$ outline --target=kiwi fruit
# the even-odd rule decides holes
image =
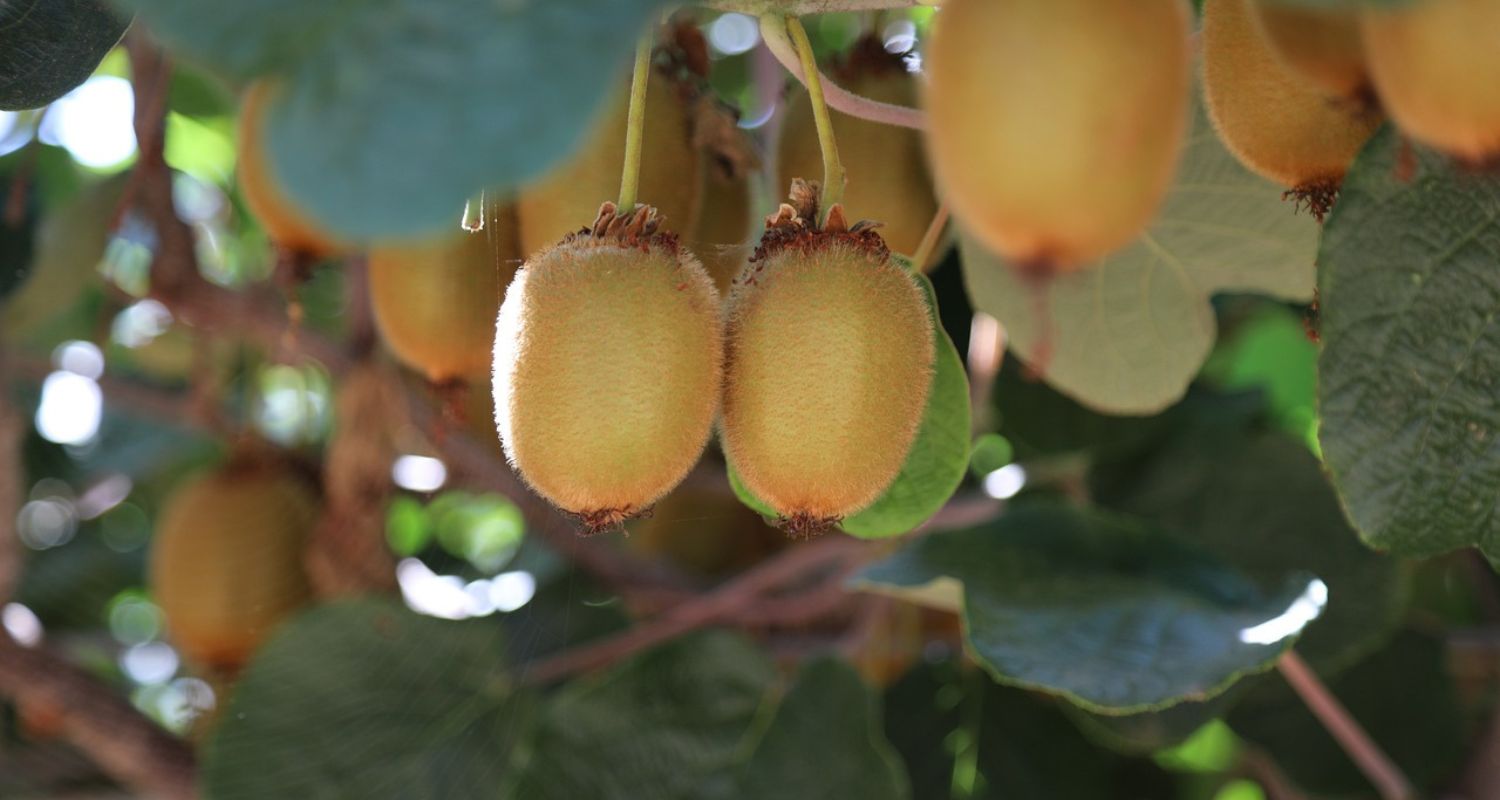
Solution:
[[[688,483],[679,486],[660,500],[649,515],[633,521],[628,526],[630,548],[644,555],[667,560],[675,566],[693,573],[710,577],[730,574],[752,566],[786,545],[786,538],[758,514],[744,505],[724,485],[707,486]]]
[[[629,96],[627,84],[591,129],[593,133],[571,158],[522,191],[518,201],[520,244],[525,255],[535,254],[575,232],[597,211],[601,199],[617,195],[623,167]],[[657,207],[659,216],[672,230],[692,232],[698,224],[703,192],[703,156],[693,145],[695,89],[661,70],[653,69],[648,84],[638,196],[642,202]]]
[[[1380,123],[1380,115],[1339,103],[1281,63],[1256,22],[1250,0],[1207,0],[1203,15],[1203,86],[1211,119],[1223,142],[1245,167],[1290,189],[1320,218],[1331,204],[1350,162]]]
[[[495,320],[505,288],[521,263],[515,209],[510,205],[486,204],[484,227],[472,233],[459,228],[426,240],[373,246],[368,255],[369,287],[376,325],[384,342],[397,359],[437,385],[488,373],[491,363]]]
[[[916,251],[938,206],[927,167],[921,132],[852,117],[833,109],[831,117],[840,156],[848,176],[842,202],[851,218],[879,221],[881,237],[892,250],[909,256]],[[846,57],[831,67],[832,75],[841,86],[854,93],[881,102],[909,107],[918,105],[920,89],[917,77],[908,71],[904,57],[887,52],[879,38],[872,34],[860,38]],[[811,105],[805,99],[789,101],[778,149],[778,169],[781,186],[789,186],[794,178],[814,180],[823,174],[821,151]]]
[[[313,594],[302,563],[303,548],[317,518],[319,505],[312,489],[294,472],[272,461],[241,456],[218,468],[189,479],[172,493],[162,510],[150,546],[149,583],[153,599],[161,609],[171,641],[194,663],[207,669],[233,672],[245,663],[276,625],[308,602]]]
[[[592,226],[529,258],[508,289],[496,323],[493,384],[497,427],[507,457],[532,489],[579,520],[585,534],[618,528],[624,520],[641,513],[682,480],[697,460],[709,437],[717,408],[723,361],[722,322],[718,293],[700,263],[671,234],[661,230],[655,210],[647,205],[619,213],[613,203],[605,203]]]
[[[347,249],[346,245],[316,222],[288,196],[275,174],[267,152],[265,122],[266,109],[276,90],[273,84],[257,82],[250,85],[244,93],[238,121],[236,170],[239,190],[248,207],[275,244],[301,256],[314,259],[335,255]]]
[[[1254,0],[1252,10],[1262,33],[1281,63],[1325,94],[1354,104],[1354,110],[1371,106],[1373,98],[1356,11],[1344,8],[1317,8],[1284,4],[1268,0]]]
[[[752,249],[750,241],[752,222],[752,188],[746,176],[732,176],[711,169],[706,180],[703,207],[698,226],[693,237],[695,249],[721,296],[726,296],[734,279],[744,266]]]
[[[1395,7],[1365,7],[1361,12],[1360,26],[1375,87],[1385,110],[1401,130],[1412,137],[1475,165],[1492,165],[1500,155],[1500,37],[1500,5],[1490,0],[1432,0]]]
[[[895,479],[915,438],[931,386],[935,353],[931,316],[916,280],[892,258],[881,237],[865,223],[849,225],[840,206],[831,207],[827,222],[820,226],[817,187],[796,181],[791,200],[772,217],[760,245],[734,287],[727,304],[726,365],[721,440],[725,454],[750,492],[777,512],[780,526],[793,535],[811,535],[872,504]]]
[[[977,240],[1027,272],[1042,274],[1079,269],[1134,239],[1155,215],[1175,172],[1187,124],[1190,92],[1189,8],[1184,0],[1030,0],[1023,2],[948,0],[937,18],[925,62],[930,78],[925,94],[928,152],[938,185],[956,220]]]

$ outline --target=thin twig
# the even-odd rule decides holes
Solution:
[[[837,85],[824,74],[820,73],[820,82],[828,105],[851,116],[891,125],[921,130],[926,127],[925,113],[917,109],[875,101],[855,94]],[[764,41],[768,48],[789,72],[806,86],[807,81],[795,47],[779,19],[761,24]],[[788,14],[783,9],[780,14]]]
[[[916,251],[911,254],[913,267],[919,271],[926,272],[930,267],[939,245],[946,230],[950,216],[949,204],[945,201],[940,204],[923,237]]]
[[[1384,800],[1410,800],[1416,796],[1412,785],[1402,771],[1372,739],[1295,651],[1289,650],[1277,662],[1277,668],[1303,702],[1375,787]]]

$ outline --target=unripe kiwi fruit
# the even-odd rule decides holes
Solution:
[[[851,218],[879,221],[881,237],[892,250],[909,256],[916,251],[937,208],[920,132],[848,116],[835,110],[830,114],[840,156],[848,176],[842,202]],[[920,87],[916,76],[908,71],[903,57],[887,52],[878,37],[870,34],[857,41],[848,57],[831,69],[839,85],[856,94],[881,102],[910,107],[918,104]],[[781,186],[789,186],[794,178],[817,179],[822,175],[822,156],[811,104],[805,98],[789,102],[778,149],[778,169]]]
[[[272,84],[258,82],[249,86],[244,94],[238,120],[236,169],[239,189],[248,207],[274,243],[298,253],[314,258],[332,255],[348,248],[338,238],[327,232],[289,197],[280,183],[269,160],[265,122],[266,108],[275,91]]]
[[[1187,123],[1190,80],[1189,11],[1183,0],[948,0],[939,15],[925,61],[930,77],[924,99],[929,113],[928,150],[938,185],[958,221],[983,244],[1027,271],[1051,272],[1078,269],[1134,239],[1154,216],[1175,171]]]
[[[695,251],[722,296],[727,296],[733,281],[745,264],[752,248],[750,241],[752,222],[752,193],[750,183],[746,176],[735,177],[723,174],[716,170],[710,170],[705,182],[704,201],[699,223],[693,238]]]
[[[720,299],[702,265],[669,234],[658,230],[654,209],[644,206],[617,215],[614,203],[603,204],[594,226],[530,257],[509,286],[497,320],[493,381],[497,426],[507,457],[527,483],[556,506],[578,517],[587,533],[610,529],[644,511],[682,479],[696,462],[709,437],[717,407],[723,357]]]
[[[521,247],[528,256],[553,245],[592,220],[602,199],[618,194],[623,166],[629,92],[622,91],[593,126],[592,132],[579,151],[535,183],[523,189],[518,200]],[[692,142],[693,92],[686,85],[653,68],[648,84],[638,191],[641,202],[655,206],[666,226],[677,231],[694,231],[702,203],[703,158]]]
[[[1361,28],[1372,75],[1380,99],[1396,125],[1412,137],[1474,164],[1492,162],[1500,155],[1500,4],[1490,0],[1430,0],[1394,8],[1368,7],[1361,11]]]
[[[233,671],[244,664],[276,625],[310,600],[311,590],[302,562],[304,543],[317,520],[318,504],[315,495],[298,476],[269,462],[242,458],[190,479],[172,493],[160,514],[152,540],[149,571],[151,595],[163,613],[170,639],[190,660],[206,668]]]
[[[1358,150],[1380,124],[1379,115],[1335,101],[1281,63],[1254,18],[1249,0],[1207,0],[1203,14],[1203,84],[1210,116],[1224,144],[1248,169],[1289,188],[1313,195],[1335,190]]]
[[[735,286],[727,305],[726,372],[721,438],[725,454],[750,492],[778,512],[781,526],[794,535],[815,533],[872,504],[895,479],[915,438],[931,385],[935,354],[931,316],[915,279],[893,260],[878,234],[857,225],[849,229],[839,206],[831,208],[827,225],[819,228],[816,192],[800,181],[794,185],[794,205],[784,205],[773,218],[752,261]]]
[[[426,240],[373,246],[368,255],[369,287],[375,320],[382,339],[398,360],[438,384],[487,373],[491,365],[495,319],[504,292],[521,261],[514,207],[490,204],[486,209],[483,229],[471,232],[457,228]]]
[[[679,486],[660,500],[648,516],[630,522],[627,543],[632,550],[654,557],[664,558],[679,567],[702,575],[717,576],[745,569],[787,545],[786,537],[765,522],[761,516],[738,501],[726,486],[695,486],[690,482]]]
[[[1327,95],[1356,104],[1356,108],[1370,105],[1371,89],[1356,12],[1351,9],[1331,9],[1286,5],[1270,0],[1254,0],[1252,9],[1263,34],[1282,64]]]

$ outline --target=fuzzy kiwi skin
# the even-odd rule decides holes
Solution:
[[[521,192],[518,203],[522,253],[529,256],[555,244],[593,219],[602,199],[617,196],[620,188],[628,110],[628,90],[620,93],[591,128],[593,132],[573,156]],[[684,233],[697,227],[703,197],[703,156],[692,144],[692,107],[675,81],[654,70],[649,80],[638,191],[639,202],[656,207],[666,228]]]
[[[170,496],[154,531],[149,566],[149,583],[154,601],[162,610],[171,640],[194,664],[231,672],[243,665],[277,624],[309,601],[312,591],[301,561],[306,540],[317,520],[318,506],[314,494],[294,475],[267,465],[231,465],[190,479]]]
[[[706,445],[717,409],[723,359],[720,300],[711,280],[691,253],[658,243],[645,248],[581,242],[575,238],[533,256],[514,278],[499,312],[495,342],[493,384],[497,425],[506,456],[530,486],[556,506],[583,518],[589,527],[606,527],[645,510],[686,476]]]
[[[727,297],[733,281],[743,268],[752,250],[750,241],[752,222],[752,193],[750,183],[746,176],[734,178],[711,173],[706,179],[703,206],[698,225],[693,237],[694,249],[722,297]]]
[[[1282,64],[1328,95],[1361,105],[1368,102],[1371,88],[1356,12],[1350,9],[1324,9],[1285,5],[1269,0],[1257,0],[1251,5],[1261,31]]]
[[[916,251],[937,208],[920,132],[852,117],[835,110],[830,114],[841,159],[848,175],[842,202],[853,220],[866,219],[882,223],[878,232],[892,250],[909,256]],[[789,186],[794,178],[822,180],[823,171],[821,151],[811,106],[804,92],[789,100],[778,152],[779,186]],[[853,93],[881,102],[910,107],[918,104],[919,86],[916,76],[906,71],[897,56],[889,56],[896,64],[867,61],[849,64],[841,84]]]
[[[514,208],[506,206],[487,210],[484,229],[471,233],[460,229],[423,241],[384,244],[370,249],[368,260],[370,290],[375,320],[382,339],[398,360],[436,384],[486,374],[491,366],[495,318],[505,289],[520,264]]]
[[[928,152],[940,191],[963,226],[986,246],[1024,268],[1051,272],[1079,269],[1134,239],[1151,220],[1171,183],[1186,129],[1190,81],[1189,9],[1183,0],[948,0],[939,16],[925,60],[930,76],[924,98],[929,115]]]
[[[327,257],[347,250],[348,246],[324,230],[288,196],[274,174],[266,148],[265,112],[274,90],[270,84],[259,82],[250,86],[244,93],[238,121],[236,170],[239,190],[251,212],[276,244],[313,258]]]
[[[888,258],[836,241],[811,248],[789,247],[753,263],[736,286],[727,305],[727,362],[721,440],[727,457],[751,492],[789,520],[832,521],[856,513],[876,500],[897,475],[914,440],[931,386],[935,354],[931,317],[913,278]]]
[[[1390,9],[1370,7],[1361,11],[1361,29],[1376,90],[1387,112],[1404,133],[1466,161],[1490,164],[1500,155],[1500,4],[1489,0],[1430,0]]]
[[[1330,98],[1281,63],[1257,25],[1249,0],[1206,0],[1203,16],[1203,84],[1210,116],[1226,147],[1250,170],[1292,189],[1340,182],[1350,162],[1381,121],[1378,114],[1353,109]]]

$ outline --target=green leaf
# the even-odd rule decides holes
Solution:
[[[1003,517],[985,526],[927,536],[856,577],[858,583],[914,589],[948,578],[962,582],[964,631],[971,650],[998,681],[1062,695],[1086,708],[1104,713],[1125,714],[1217,695],[1244,674],[1265,670],[1290,645],[1317,610],[1307,576],[1288,576],[1276,591],[1268,592],[1244,575],[1169,535],[1127,518],[1040,502],[1016,505]]]
[[[1299,652],[1317,667],[1337,671],[1369,653],[1394,631],[1406,603],[1400,563],[1364,548],[1348,524],[1317,459],[1301,444],[1278,432],[1210,431],[1189,429],[1145,456],[1097,465],[1091,477],[1091,496],[1101,505],[1150,520],[1189,537],[1198,546],[1257,581],[1264,591],[1274,591],[1292,571],[1315,575],[1327,585],[1328,601],[1322,615],[1308,626],[1298,646]]]
[[[101,0],[19,0],[0,4],[0,111],[37,108],[51,103],[87,79],[107,53],[120,39],[128,23],[111,12],[109,5]]]
[[[602,678],[577,682],[563,689],[544,709],[515,797],[525,800],[606,800],[611,799],[696,800],[711,793],[705,788],[730,779],[726,772],[737,763],[740,747],[775,679],[774,667],[765,655],[739,636],[716,631],[685,637],[637,657]]]
[[[1270,413],[1278,426],[1316,447],[1316,422],[1317,346],[1309,337],[1304,323],[1292,310],[1278,304],[1265,303],[1237,328],[1227,341],[1223,338],[1203,370],[1202,379],[1220,389],[1231,390],[1259,389],[1265,393]]]
[[[1500,178],[1458,168],[1436,152],[1406,142],[1389,127],[1375,136],[1346,178],[1340,198],[1326,228],[1319,257],[1323,350],[1319,362],[1320,435],[1325,459],[1351,519],[1370,546],[1408,556],[1428,556],[1471,544],[1493,559],[1500,556],[1500,524],[1494,490],[1500,479],[1500,404],[1495,403],[1500,351]]]
[[[1453,770],[1462,763],[1467,741],[1465,720],[1446,661],[1446,646],[1441,639],[1408,630],[1377,654],[1329,681],[1328,688],[1416,786],[1420,796],[1442,796],[1438,789],[1449,786]],[[1227,718],[1235,733],[1260,746],[1291,779],[1307,791],[1329,797],[1363,798],[1373,796],[1373,789],[1337,743],[1283,680],[1263,680]]]
[[[89,287],[100,285],[99,265],[109,239],[111,219],[121,199],[129,175],[121,174],[88,185],[79,193],[45,215],[37,228],[35,257],[21,285],[5,301],[0,319],[0,329],[6,339],[45,339],[37,328],[66,314]],[[0,252],[8,255],[14,251],[10,246],[0,246]]]
[[[658,0],[499,2],[492,0],[389,0],[377,3],[312,3],[299,0],[227,0],[207,6],[171,0],[127,0],[170,44],[241,79],[273,75],[286,80],[289,86],[269,108],[267,126],[272,167],[291,195],[328,229],[353,239],[403,237],[455,225],[465,200],[482,189],[505,191],[536,177],[578,147],[605,98],[617,89],[635,39],[642,34]]]
[[[1015,457],[1014,447],[1003,435],[991,433],[982,435],[975,440],[971,448],[970,471],[974,477],[980,479],[1012,463]]]
[[[916,438],[895,480],[871,506],[843,520],[838,527],[859,538],[874,539],[896,536],[914,529],[940,510],[962,482],[969,460],[970,411],[967,373],[955,347],[938,322],[938,308],[932,284],[925,275],[913,272],[912,276],[922,290],[933,322],[936,359],[933,383]],[[731,462],[727,467],[731,486],[743,504],[768,517],[777,517],[777,512],[747,489]]]
[[[312,610],[280,629],[243,675],[206,750],[201,774],[206,794],[220,800],[262,798],[405,797],[494,798],[511,772],[508,755],[528,726],[526,698],[515,694],[504,672],[502,643],[492,621],[450,622],[418,616],[393,601],[369,600],[337,603]]]
[[[912,796],[909,778],[891,746],[880,731],[879,712],[875,698],[850,665],[830,658],[822,658],[804,665],[741,771],[732,797],[738,800],[782,800],[794,789],[796,797],[808,800],[854,798],[873,800],[903,800]]]
[[[1313,253],[1318,233],[1317,224],[1280,200],[1281,189],[1243,169],[1220,143],[1199,106],[1175,182],[1153,224],[1135,242],[1082,271],[1061,276],[1042,288],[965,236],[961,243],[965,278],[974,307],[999,319],[1010,337],[1010,349],[1028,363],[1041,368],[1048,383],[1086,405],[1110,414],[1147,414],[1163,409],[1179,399],[1211,350],[1217,330],[1209,298],[1217,292],[1244,291],[1264,293],[1289,300],[1309,301],[1313,292]]]

